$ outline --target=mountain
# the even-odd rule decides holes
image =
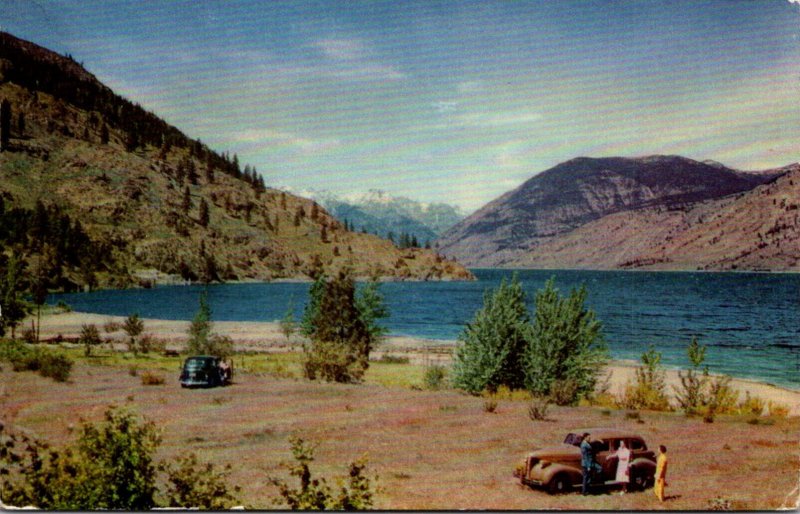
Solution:
[[[401,196],[393,196],[377,189],[364,193],[341,196],[324,191],[302,191],[302,195],[315,199],[335,217],[348,223],[354,230],[377,234],[384,237],[392,235],[396,241],[402,233],[412,236],[422,245],[438,238],[440,234],[460,221],[465,217],[459,207],[443,203],[425,203]]]
[[[733,226],[714,240],[714,247],[727,250],[721,254],[683,243],[682,236],[702,240],[698,234],[711,228],[706,223],[712,218],[720,222],[719,212],[729,213],[732,221],[736,210],[757,207],[764,210],[764,219],[773,219],[781,208],[777,197],[775,206],[749,200],[765,187],[778,187],[777,195],[783,194],[785,176],[794,173],[793,167],[759,172],[740,172],[714,162],[700,162],[677,156],[652,156],[641,158],[577,158],[558,165],[532,178],[516,189],[491,202],[446,233],[436,244],[444,254],[462,259],[468,265],[478,267],[487,266],[603,269],[641,267],[674,269],[743,269],[784,269],[792,263],[776,255],[761,262],[732,262],[734,249],[748,241],[758,245],[758,230],[733,236]]]
[[[349,266],[358,277],[379,276],[388,279],[469,279],[473,276],[462,266],[428,250],[398,248],[387,240],[346,230],[342,223],[314,201],[268,187],[254,169],[246,165],[243,172],[236,155],[220,154],[128,100],[121,98],[75,61],[5,33],[0,33],[0,99],[5,107],[0,114],[0,266],[13,254],[22,257],[32,277],[44,277],[49,289],[112,287],[190,280],[261,280],[306,278],[321,270],[330,273]]]

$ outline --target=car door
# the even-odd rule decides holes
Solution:
[[[595,450],[596,452],[596,459],[602,470],[603,481],[614,480],[616,472],[616,468],[617,460],[615,446],[616,440],[612,439],[605,439],[598,443]]]

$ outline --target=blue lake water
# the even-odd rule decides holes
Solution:
[[[800,274],[588,271],[550,271],[526,270],[518,272],[532,311],[534,294],[551,276],[556,278],[556,286],[563,293],[584,284],[588,291],[588,305],[603,323],[605,337],[613,358],[637,360],[650,343],[664,356],[662,362],[669,367],[687,366],[685,350],[693,335],[708,347],[706,360],[712,371],[760,380],[800,390]],[[512,274],[505,270],[473,270],[478,279],[474,282],[400,282],[383,284],[382,289],[391,313],[383,322],[392,334],[440,340],[454,340],[482,305],[484,292]],[[51,295],[48,302],[66,301],[74,310],[124,316],[137,312],[143,317],[182,320],[190,320],[195,315],[202,286],[165,286],[147,290],[139,289]],[[307,283],[210,284],[208,291],[214,321],[276,321],[284,317],[291,301],[296,319],[300,318],[309,287]]]

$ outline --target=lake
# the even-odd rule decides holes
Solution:
[[[536,270],[522,270],[518,272],[532,311],[534,294],[552,276],[557,288],[564,294],[583,284],[588,290],[587,304],[602,322],[612,358],[637,360],[650,343],[663,354],[662,362],[669,367],[688,366],[685,350],[693,335],[708,347],[705,359],[711,371],[760,380],[800,390],[800,274],[790,274]],[[454,340],[482,305],[484,292],[512,275],[512,270],[473,270],[478,280],[474,282],[394,282],[381,285],[391,314],[383,323],[392,334],[439,340]],[[198,307],[198,297],[204,286],[194,285],[50,295],[48,303],[64,301],[77,311],[126,316],[136,311],[142,317],[191,321]],[[217,321],[277,321],[284,317],[291,303],[298,320],[307,299],[309,283],[248,283],[244,284],[215,284],[208,287],[213,319]]]

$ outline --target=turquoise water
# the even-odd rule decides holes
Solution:
[[[761,380],[800,390],[800,274],[649,272],[545,271],[527,270],[518,272],[532,310],[534,294],[552,275],[563,294],[584,283],[588,291],[588,305],[603,323],[605,336],[613,358],[637,360],[650,343],[663,353],[663,364],[672,367],[686,366],[685,349],[693,335],[708,347],[707,361],[712,371]],[[502,278],[511,276],[512,272],[504,270],[473,270],[478,278],[476,282],[400,282],[381,285],[392,315],[384,321],[391,334],[454,341],[482,303],[484,291],[497,286]],[[166,286],[148,290],[122,290],[52,295],[48,302],[66,301],[74,310],[114,315],[128,315],[137,311],[142,317],[189,320],[195,315],[202,286]],[[294,305],[296,319],[300,318],[309,287],[308,283],[251,283],[247,284],[217,284],[208,287],[213,319],[219,321],[276,321],[284,317],[290,302]]]

